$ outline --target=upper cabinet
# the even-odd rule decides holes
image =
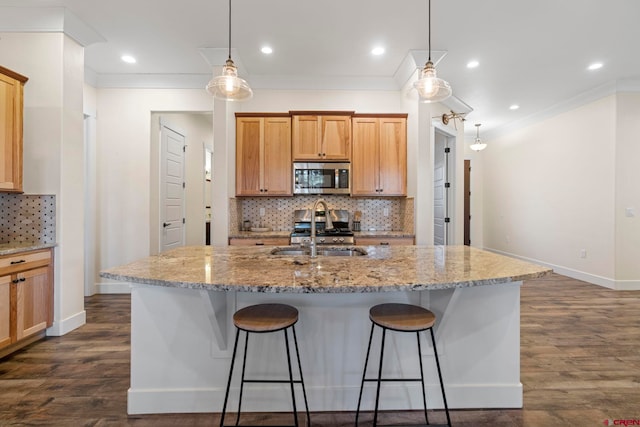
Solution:
[[[352,179],[352,185],[351,192],[352,196],[406,196],[407,170],[407,159],[406,114],[393,114],[389,115],[353,115],[353,143],[351,167]]]
[[[351,117],[354,112],[303,112],[291,111],[292,119],[292,153],[293,161],[349,161],[351,156]]]
[[[0,66],[0,191],[13,192],[22,192],[23,148],[23,91],[24,85],[28,78]]]
[[[291,117],[287,114],[270,114],[261,115],[250,113],[236,113],[236,196],[292,196],[291,128]]]

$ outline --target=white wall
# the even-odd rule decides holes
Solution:
[[[640,289],[640,187],[640,145],[639,141],[640,131],[640,93],[620,93],[617,97],[617,120],[616,173],[615,177],[616,193],[615,210],[616,262],[615,269],[619,288],[631,288],[635,283],[635,289]],[[626,209],[631,208],[634,216],[628,216]]]
[[[84,247],[83,218],[84,211],[83,186],[83,159],[84,155],[83,110],[84,51],[76,42],[60,33],[1,33],[0,38],[0,54],[2,65],[30,78],[25,86],[24,119],[24,190],[26,194],[54,194],[56,198],[56,232],[58,245],[55,250],[54,299],[54,325],[46,332],[51,335],[61,335],[85,323],[84,300]]]
[[[616,96],[612,95],[489,141],[489,147],[483,152],[483,164],[484,248],[552,265],[558,272],[614,288],[615,270],[615,237],[616,117]],[[586,251],[586,258],[581,258],[581,250]]]
[[[200,112],[211,111],[213,104],[211,97],[202,90],[144,89],[97,89],[97,167],[98,207],[100,212],[99,231],[99,258],[100,270],[126,263],[150,255],[150,240],[151,160],[151,113],[155,111],[181,111]],[[99,285],[100,292],[128,291],[128,285],[114,284],[104,280]]]

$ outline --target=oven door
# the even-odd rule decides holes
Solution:
[[[350,194],[349,163],[299,163],[297,162],[293,164],[293,182],[294,194]]]

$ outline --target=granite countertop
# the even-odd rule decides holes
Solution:
[[[18,253],[50,248],[57,246],[55,243],[4,243],[0,245],[0,256],[6,255],[10,255]]]
[[[179,248],[101,272],[101,277],[123,281],[157,286],[224,291],[314,293],[347,293],[393,291],[430,290],[507,283],[544,276],[552,271],[548,268],[466,246],[362,246],[369,255],[356,257],[334,256],[320,256],[314,260],[307,256],[281,256],[271,255],[272,247],[222,247],[198,246]]]

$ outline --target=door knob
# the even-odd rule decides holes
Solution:
[[[165,228],[169,226],[170,225],[172,224],[168,223],[165,223],[167,222],[163,223],[163,227]]]

